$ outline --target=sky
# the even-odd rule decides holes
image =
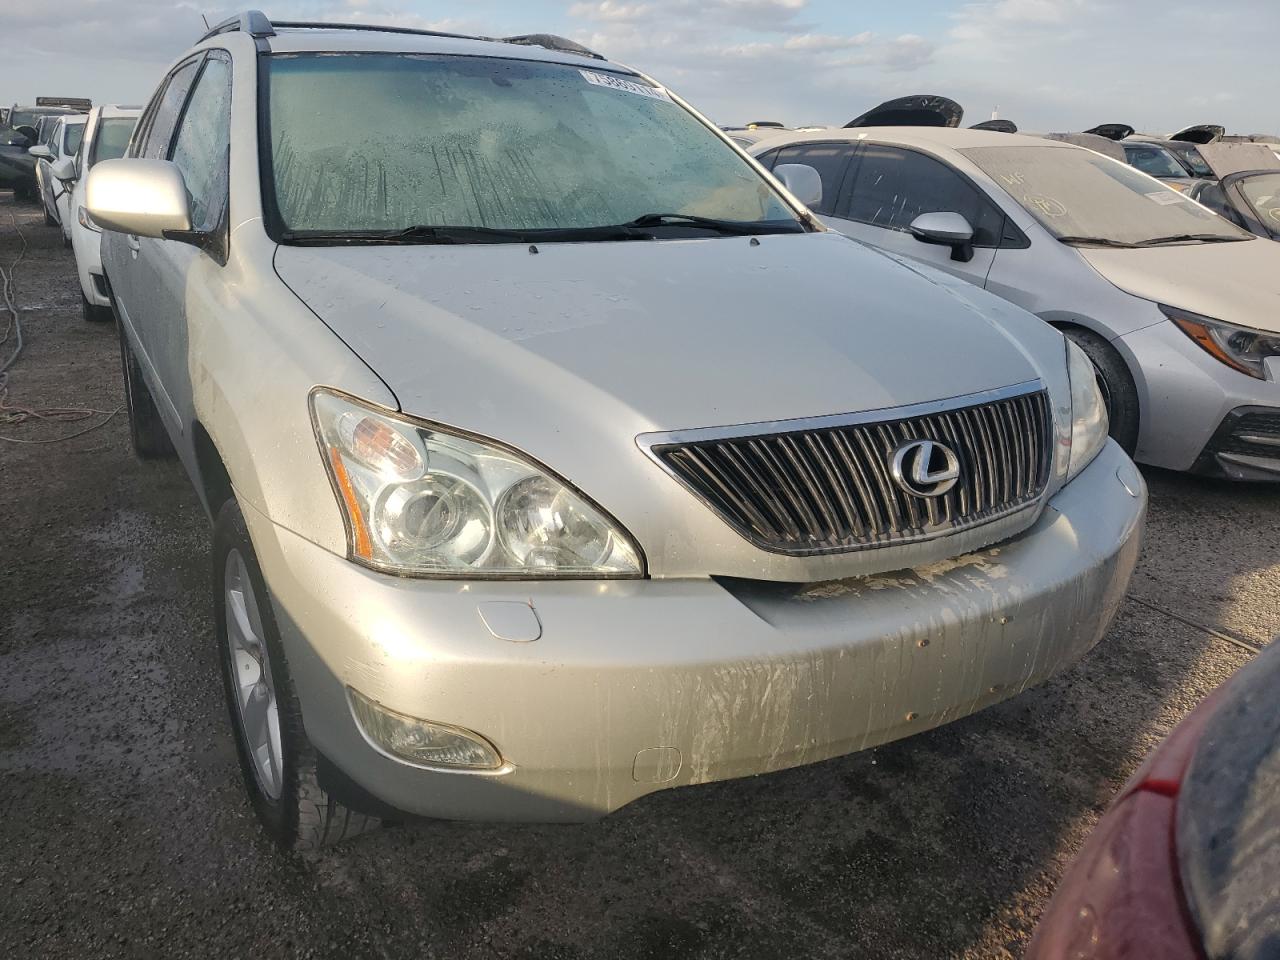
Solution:
[[[922,93],[949,96],[964,105],[967,124],[990,118],[995,109],[1027,131],[1076,131],[1103,122],[1125,122],[1144,132],[1167,133],[1193,123],[1220,123],[1237,133],[1280,133],[1280,97],[1275,96],[1275,38],[1280,35],[1280,0],[972,0],[400,0],[277,0],[263,8],[276,19],[380,22],[494,36],[541,32],[562,34],[655,77],[720,124],[776,119],[789,125],[842,124],[889,97]],[[186,0],[0,0],[0,103],[30,102],[38,95],[89,96],[96,102],[143,103],[168,65],[203,32],[201,14],[214,23],[232,11]]]

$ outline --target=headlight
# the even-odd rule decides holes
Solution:
[[[1266,379],[1266,358],[1280,356],[1280,335],[1230,324],[1161,304],[1160,309],[1180,329],[1211,355],[1233,369],[1259,379]]]
[[[347,523],[350,557],[369,566],[401,574],[431,576],[532,578],[555,577],[606,578],[643,576],[640,550],[614,520],[550,472],[511,450],[365,405],[341,395],[318,389],[311,396],[312,413],[323,457]]]
[[[82,227],[94,232],[101,232],[101,230],[90,218],[84,206],[79,206],[77,214],[78,221]]]
[[[1067,477],[1068,481],[1084,469],[1099,453],[1107,441],[1109,430],[1109,421],[1103,397],[1097,383],[1097,374],[1092,362],[1079,346],[1068,339],[1066,343],[1069,379],[1071,388],[1072,434]]]

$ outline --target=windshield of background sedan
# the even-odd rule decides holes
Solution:
[[[1251,235],[1172,189],[1119,162],[1084,149],[1075,148],[1011,146],[963,149],[962,153],[990,176],[1051,233],[1060,238],[1097,238],[1120,246],[1189,235],[1234,240],[1251,239]]]
[[[1262,222],[1273,236],[1280,236],[1280,172],[1244,178],[1240,181],[1240,189]]]
[[[120,158],[124,156],[137,121],[136,117],[116,117],[100,119],[93,143],[90,167],[100,161]]]
[[[1214,177],[1213,170],[1205,160],[1195,146],[1188,144],[1180,144],[1169,148],[1182,159],[1196,176],[1205,177]]]
[[[269,58],[269,125],[275,199],[282,227],[288,234],[398,231],[423,226],[518,230],[567,230],[624,224],[648,214],[676,214],[802,230],[795,213],[751,165],[663,91],[638,77],[553,63],[509,59],[388,54],[280,55]]]
[[[1124,150],[1127,161],[1138,170],[1151,176],[1161,178],[1187,178],[1188,172],[1171,153],[1158,146],[1153,145],[1131,146],[1125,145]]]

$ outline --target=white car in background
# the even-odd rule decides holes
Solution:
[[[822,180],[821,198],[810,205],[830,227],[909,262],[923,263],[999,295],[1057,327],[1091,357],[1107,404],[1112,436],[1141,463],[1239,480],[1280,480],[1280,247],[1253,236],[1158,181],[1118,161],[1067,143],[1013,134],[937,127],[882,127],[781,134],[751,149],[768,170],[811,166]]]
[[[51,171],[52,165],[61,160],[71,160],[75,157],[84,133],[87,117],[83,115],[71,115],[56,119],[47,143],[42,143],[30,148],[29,153],[37,159],[37,179],[43,205],[46,226],[61,225],[65,244],[71,244],[66,213],[69,207],[69,190]]]
[[[89,114],[79,150],[74,160],[62,160],[52,166],[53,175],[70,190],[67,215],[63,219],[64,228],[69,230],[81,286],[83,315],[87,321],[104,322],[112,319],[110,300],[101,261],[101,230],[88,216],[85,210],[85,185],[89,171],[100,161],[123,158],[141,112],[141,108],[105,105],[94,108]]]

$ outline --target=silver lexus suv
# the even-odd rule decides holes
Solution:
[[[218,27],[173,65],[142,116],[127,157],[95,165],[86,186],[119,327],[132,438],[140,456],[180,458],[213,521],[213,586],[223,677],[248,792],[265,828],[283,847],[310,848],[403,814],[480,820],[585,821],[660,789],[774,771],[859,750],[951,721],[1018,693],[1081,657],[1106,631],[1134,567],[1147,496],[1140,474],[1112,441],[1090,362],[1048,324],[960,280],[917,271],[824,228],[802,204],[815,187],[806,169],[765,172],[678,97],[646,77],[551,35],[497,39],[270,21],[255,11]]]

